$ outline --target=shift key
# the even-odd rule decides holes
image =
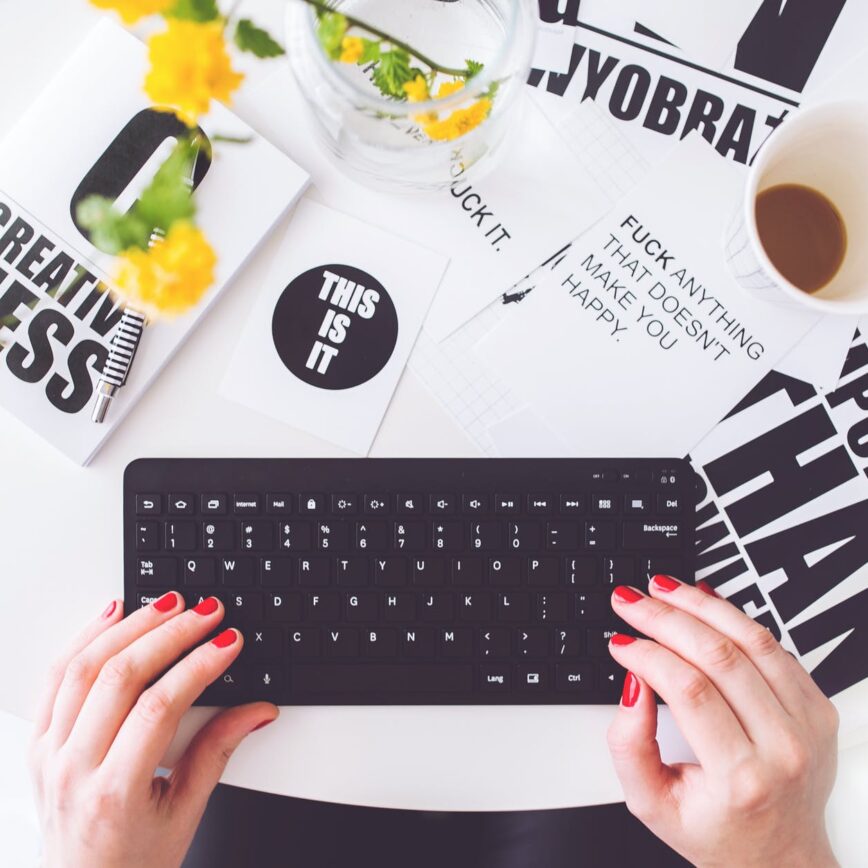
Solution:
[[[681,535],[682,525],[677,521],[624,520],[623,525],[623,547],[627,550],[679,550],[682,545]]]

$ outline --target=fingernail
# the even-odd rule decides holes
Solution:
[[[633,588],[628,586],[619,586],[614,589],[614,594],[621,602],[628,603],[633,603],[644,598],[640,592]]]
[[[251,732],[257,731],[267,726],[271,723],[274,722],[275,718],[273,718],[261,722],[252,729]]]
[[[101,615],[101,619],[106,619],[110,618],[115,611],[117,607],[117,600],[112,600],[103,611]]]
[[[208,597],[200,602],[199,604],[194,607],[193,611],[200,615],[205,616],[212,614],[218,609],[218,600],[214,597]]]
[[[234,644],[237,639],[238,634],[234,629],[230,628],[218,634],[215,638],[211,640],[212,644],[219,648],[225,648]]]
[[[178,595],[174,592],[168,592],[153,603],[155,609],[162,613],[168,612],[175,608],[178,602]]]
[[[704,593],[710,596],[718,598],[720,596],[713,587],[709,585],[705,580],[701,580],[696,583],[696,587]]]
[[[621,646],[629,645],[636,641],[636,637],[630,636],[625,634],[615,633],[609,640],[611,644]]]
[[[659,591],[670,592],[680,587],[681,583],[677,580],[669,576],[663,575],[655,575],[652,579],[652,583]]]
[[[634,676],[632,672],[628,671],[625,678],[622,693],[621,704],[625,707],[633,707],[638,699],[641,685],[638,679]]]

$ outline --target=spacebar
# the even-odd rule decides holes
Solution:
[[[351,665],[338,664],[334,665],[296,665],[291,668],[292,693],[323,693],[332,692],[347,693],[378,692],[470,692],[473,687],[473,667],[469,665],[437,664],[406,665],[392,664],[365,664]]]

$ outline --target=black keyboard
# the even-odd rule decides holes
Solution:
[[[613,615],[608,598],[614,584],[645,584],[652,574],[665,573],[694,580],[695,488],[693,469],[683,460],[463,459],[142,459],[129,464],[124,477],[125,600],[128,613],[175,588],[191,606],[216,595],[226,606],[225,625],[241,629],[246,644],[236,664],[204,693],[198,704],[223,705],[262,699],[285,705],[380,704],[561,704],[618,702],[623,675],[606,650],[612,631],[632,632]]]

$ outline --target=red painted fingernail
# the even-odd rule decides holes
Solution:
[[[155,609],[162,613],[168,612],[175,608],[178,603],[178,595],[174,592],[168,592],[153,603]]]
[[[267,726],[276,719],[272,718],[261,722],[252,729],[251,732],[257,731]]]
[[[636,641],[636,637],[630,636],[625,634],[615,633],[609,640],[611,644],[621,646],[629,645]]]
[[[652,579],[652,584],[659,590],[666,592],[670,592],[680,587],[681,583],[677,580],[671,577],[664,575],[655,575]]]
[[[208,597],[200,602],[199,604],[194,607],[193,611],[200,615],[205,616],[212,614],[218,609],[218,600],[214,597]]]
[[[639,681],[629,670],[626,675],[622,691],[622,695],[621,704],[625,707],[633,707],[638,699],[641,685]]]
[[[696,583],[696,587],[704,593],[710,596],[718,598],[720,596],[710,584],[703,580],[701,580]]]
[[[219,648],[225,648],[235,643],[238,634],[234,629],[230,628],[218,634],[215,638],[211,640],[212,644]]]
[[[621,602],[628,603],[633,603],[643,599],[643,595],[638,591],[631,587],[627,586],[619,586],[614,589],[614,594]]]
[[[115,611],[117,607],[117,600],[112,600],[108,605],[103,611],[101,615],[101,619],[106,619],[110,618]]]

